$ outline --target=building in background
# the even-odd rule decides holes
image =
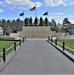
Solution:
[[[0,35],[3,35],[3,29],[4,28],[0,27]]]

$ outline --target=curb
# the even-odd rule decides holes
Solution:
[[[73,63],[74,61],[74,55],[73,55],[67,51],[65,50],[63,51],[62,47],[61,47],[57,45],[56,45],[48,40],[46,41],[52,45],[63,54],[69,58]]]
[[[0,72],[6,67],[15,56],[21,49],[23,45],[24,47],[24,44],[27,42],[23,43],[22,43],[20,47],[19,45],[16,49],[16,51],[13,50],[10,54],[6,56],[6,61],[4,63],[3,59],[0,63]]]

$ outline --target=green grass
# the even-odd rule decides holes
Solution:
[[[14,41],[1,41],[0,39],[0,52],[2,52],[4,46],[6,49],[12,45],[13,45]]]
[[[59,40],[60,43],[63,43],[63,41],[65,42],[65,45],[73,49],[74,49],[74,40],[65,40]]]
[[[1,53],[3,51],[3,47],[7,48],[6,49],[12,45],[13,45],[14,41],[4,41],[0,40],[0,51]],[[2,56],[4,55],[0,54],[0,58],[2,58]],[[7,54],[7,51],[6,52]]]
[[[62,44],[64,41],[65,43],[65,44],[67,47],[65,47],[67,51],[68,51],[74,55],[74,44],[74,40],[59,40],[58,42]],[[58,44],[58,45],[62,47],[62,45]],[[68,46],[69,48],[67,48]],[[71,49],[69,49],[70,47]],[[73,50],[71,50],[72,48]]]
[[[14,50],[14,45],[13,47],[6,51],[6,53],[7,55]],[[20,45],[19,44],[19,43],[20,42],[16,43],[16,46]]]
[[[3,47],[7,48],[6,49],[13,45],[14,43],[14,41],[1,41],[0,39],[0,52],[4,51],[3,50]],[[14,46],[12,47],[8,50],[6,51],[6,55],[7,55],[14,50]],[[0,54],[0,59],[1,57],[0,62],[2,60],[3,54]],[[17,46],[20,44],[19,41],[16,43],[16,47]]]
[[[3,54],[0,54],[0,58],[2,58]]]

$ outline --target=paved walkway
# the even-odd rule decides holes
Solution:
[[[74,74],[74,63],[61,53],[51,45],[47,42],[44,40],[29,40],[29,42],[28,40],[21,49],[13,59],[4,69],[0,74]]]

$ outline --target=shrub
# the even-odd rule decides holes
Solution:
[[[10,35],[10,33],[6,33],[6,35]]]

